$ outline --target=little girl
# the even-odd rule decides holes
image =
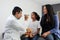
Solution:
[[[30,39],[32,37],[32,40],[38,40],[38,38],[40,37],[41,34],[42,28],[41,29],[40,22],[39,22],[39,19],[40,19],[39,15],[36,12],[32,12],[32,14],[31,14],[31,19],[33,20],[30,22],[30,24],[29,24],[29,29],[27,31],[30,30],[31,32],[29,33],[28,31],[26,35],[26,37],[28,37],[28,38],[26,38],[26,40],[29,40],[29,36],[30,36]],[[32,34],[30,35],[30,33]],[[32,29],[30,30],[30,29]],[[32,30],[32,31],[31,31]],[[28,36],[27,35],[28,35]]]

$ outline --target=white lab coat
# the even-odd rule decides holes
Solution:
[[[6,31],[5,29],[4,39],[2,40],[20,40],[20,37],[23,33],[24,35],[25,30],[24,32],[24,27],[22,27],[22,26],[18,21],[18,20],[15,16],[11,15],[12,16],[8,17],[5,27]]]

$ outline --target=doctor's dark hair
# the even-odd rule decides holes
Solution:
[[[40,19],[40,17],[37,12],[32,12],[35,16],[37,21],[41,20]]]
[[[12,12],[13,15],[17,14],[15,13],[18,12],[18,13],[23,10],[21,8],[16,6],[16,8],[15,6]]]

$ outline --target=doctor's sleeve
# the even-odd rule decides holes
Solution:
[[[22,24],[21,26],[18,22],[12,21],[11,20],[11,24],[12,28],[18,31],[24,31],[24,30],[22,26]]]

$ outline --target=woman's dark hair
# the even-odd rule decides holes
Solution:
[[[55,15],[52,5],[48,4],[43,6],[44,7],[45,6],[47,10],[47,16],[46,14],[48,21],[52,24],[54,24],[54,20],[53,16]]]
[[[12,12],[13,15],[17,14],[15,13],[18,12],[18,13],[23,10],[21,8],[16,6],[16,8],[15,6]]]
[[[44,5],[42,8],[45,6],[46,6],[47,12],[48,10],[47,14],[51,15],[55,15],[52,5],[48,4]]]
[[[38,12],[32,12],[35,16],[37,21],[38,21],[40,20],[40,16],[36,13]]]

